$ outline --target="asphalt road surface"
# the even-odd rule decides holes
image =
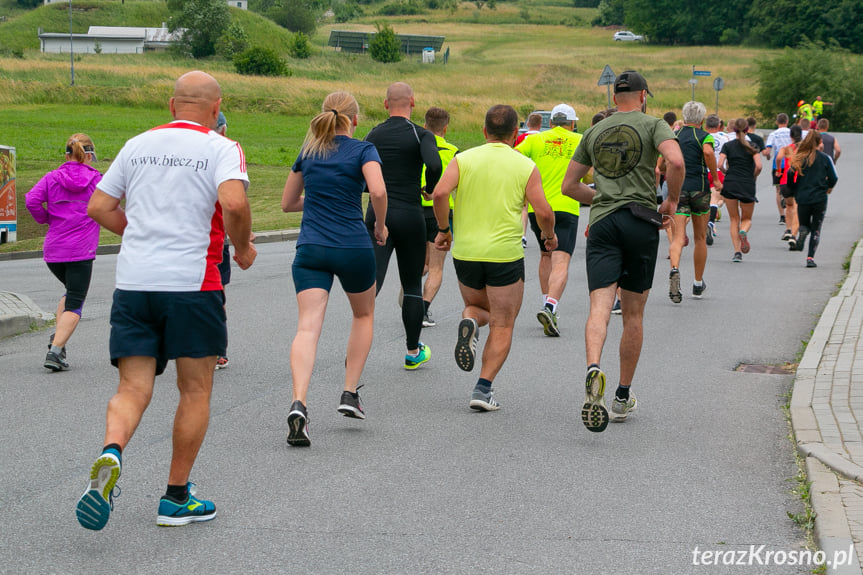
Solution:
[[[583,329],[588,307],[582,220],[568,288],[561,302],[560,339],[546,338],[535,316],[541,300],[535,273],[539,250],[531,237],[526,255],[528,279],[511,355],[494,384],[501,411],[477,414],[467,407],[477,373],[465,374],[454,365],[453,350],[462,305],[449,258],[441,292],[431,308],[438,326],[424,330],[422,340],[432,348],[432,361],[413,373],[403,370],[404,337],[397,300],[397,276],[393,268],[378,300],[374,345],[362,380],[367,421],[348,420],[337,413],[350,313],[339,286],[332,293],[309,398],[311,449],[286,445],[290,386],[289,349],[296,327],[296,305],[290,271],[294,242],[260,245],[257,263],[246,273],[236,269],[227,293],[230,368],[217,372],[210,429],[192,476],[202,496],[215,501],[219,516],[212,522],[175,528],[156,527],[157,503],[166,485],[176,393],[173,364],[158,381],[155,396],[123,459],[122,491],[106,529],[93,533],[78,526],[74,511],[102,442],[106,404],[116,388],[117,372],[108,362],[108,322],[116,256],[99,256],[84,317],[68,346],[71,371],[53,374],[42,367],[50,329],[0,341],[0,521],[3,525],[0,573],[605,573],[609,574],[806,573],[812,568],[785,565],[693,566],[694,549],[747,552],[753,544],[775,552],[800,550],[805,534],[787,515],[803,510],[799,497],[791,493],[797,471],[784,412],[793,377],[736,372],[737,365],[795,362],[823,307],[844,275],[843,264],[863,230],[863,206],[857,193],[863,137],[841,134],[840,182],[830,200],[815,270],[804,268],[805,254],[786,250],[767,170],[760,179],[750,252],[741,264],[732,263],[727,213],[709,253],[704,300],[691,299],[692,248],[685,248],[681,266],[684,301],[674,305],[667,296],[667,244],[663,234],[653,291],[646,310],[644,348],[634,384],[641,408],[630,420],[594,435],[579,421],[585,371]],[[0,263],[0,289],[28,295],[46,311],[53,311],[62,287],[37,259]],[[609,377],[608,402],[616,385],[620,317],[612,317],[602,365]]]

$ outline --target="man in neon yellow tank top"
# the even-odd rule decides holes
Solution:
[[[582,137],[574,131],[577,118],[574,108],[566,104],[559,104],[553,108],[550,122],[551,130],[528,136],[515,149],[535,162],[541,175],[545,197],[555,213],[555,232],[558,238],[558,247],[553,251],[546,251],[532,205],[528,207],[530,223],[540,245],[539,281],[543,297],[543,307],[537,314],[537,318],[544,328],[545,335],[555,337],[560,335],[558,327],[558,304],[567,284],[569,265],[576,241],[579,211],[579,202],[561,194],[561,185],[569,163]]]
[[[437,232],[437,224],[434,214],[432,198],[432,190],[426,190],[425,171],[424,167],[421,180],[423,195],[422,203],[426,224],[427,247],[426,252],[426,266],[427,274],[423,289],[423,302],[424,306],[423,327],[432,327],[436,325],[429,311],[430,306],[439,290],[442,280],[443,268],[447,252],[435,249],[434,242]],[[458,151],[457,147],[445,140],[450,117],[447,111],[438,107],[430,107],[425,114],[425,123],[424,128],[432,132],[435,137],[443,171]],[[450,197],[450,211],[453,206],[453,201]]]
[[[458,154],[450,163],[434,191],[434,210],[439,231],[435,241],[437,249],[448,250],[453,245],[449,221],[449,197],[456,188],[453,226],[458,232],[458,239],[453,248],[453,260],[465,306],[459,326],[455,355],[456,362],[462,370],[471,371],[474,367],[479,327],[489,325],[489,335],[483,351],[480,377],[472,393],[469,407],[481,411],[492,411],[500,408],[492,393],[492,382],[502,367],[511,346],[514,323],[521,306],[524,286],[524,256],[521,241],[522,234],[521,213],[526,200],[533,205],[546,249],[554,250],[558,244],[554,229],[554,214],[545,197],[540,174],[533,162],[512,149],[518,126],[518,114],[511,106],[495,105],[487,111],[483,132],[487,143]]]

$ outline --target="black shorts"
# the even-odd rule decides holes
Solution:
[[[589,291],[604,288],[616,283],[624,290],[641,293],[652,287],[659,242],[659,232],[656,226],[634,216],[630,210],[623,208],[605,217],[590,226],[586,247],[586,263]]]
[[[755,195],[755,185],[742,185],[734,182],[730,183],[726,182],[721,192],[721,196],[727,199],[736,200],[744,204],[757,202]]]
[[[775,167],[772,171],[772,182],[774,186],[779,186],[780,184],[781,176],[777,176]]]
[[[496,287],[509,286],[525,279],[524,264],[524,258],[511,262],[484,262],[459,260],[454,258],[453,261],[457,277],[460,283],[472,289],[479,290],[483,289],[487,286]]]
[[[157,358],[156,376],[163,372],[169,360],[182,357],[197,358],[225,355],[227,344],[226,318],[223,291],[177,292],[151,292],[131,291],[115,289],[110,319],[111,328],[109,345],[111,362],[116,368],[119,358],[140,356]]]
[[[781,197],[786,199],[795,197],[795,192],[791,191],[787,184],[780,184],[779,189]]]
[[[436,218],[434,216],[428,217],[428,215],[425,219],[426,229],[426,239],[428,243],[434,243],[436,237],[438,233],[439,229]],[[452,229],[452,210],[450,210],[449,217],[449,225]]]
[[[81,316],[83,304],[88,293],[92,275],[93,259],[69,262],[45,262],[52,273],[64,286],[66,290],[64,307],[64,311],[69,311]]]
[[[330,292],[334,277],[338,277],[343,289],[347,293],[361,293],[372,287],[376,280],[375,256],[373,248],[338,248],[307,244],[298,245],[292,267],[292,274],[297,294],[305,289],[320,288]]]
[[[558,240],[558,246],[555,251],[561,251],[565,252],[571,256],[574,250],[576,242],[578,222],[578,216],[568,212],[559,212],[554,212],[555,218],[555,226],[554,230]],[[528,213],[531,228],[535,235],[541,251],[545,252],[547,251],[541,238],[542,232],[537,222],[535,212]]]

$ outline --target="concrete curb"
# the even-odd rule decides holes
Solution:
[[[3,338],[28,332],[34,326],[40,328],[54,319],[54,314],[43,312],[29,297],[19,294],[14,294],[7,292],[0,292],[2,307],[0,318],[0,338]]]
[[[825,552],[827,558],[831,559],[838,553],[844,553],[854,546],[840,492],[839,483],[834,473],[813,457],[807,457],[805,461],[807,475],[811,483],[809,491],[812,506],[816,513],[814,535],[819,548]],[[856,553],[852,553],[849,564],[838,566],[832,565],[827,568],[827,573],[831,575],[860,575],[861,569]]]
[[[256,238],[255,243],[258,244],[297,240],[299,233],[299,228],[290,229],[256,232]],[[34,251],[29,251],[11,252],[0,254],[0,262],[24,259],[43,258],[43,250],[36,250]],[[96,255],[118,254],[120,250],[120,244],[108,244],[97,247]]]

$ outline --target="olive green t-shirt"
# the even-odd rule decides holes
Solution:
[[[659,155],[658,147],[663,141],[675,139],[675,135],[664,120],[647,115],[639,111],[618,112],[593,126],[586,131],[572,159],[577,162],[593,167],[596,193],[590,208],[590,226],[630,202],[636,202],[652,209],[657,209],[656,198],[655,169]]]

